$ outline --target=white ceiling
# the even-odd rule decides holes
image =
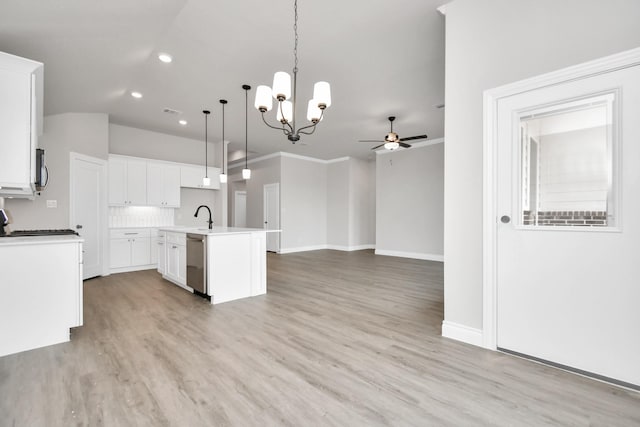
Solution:
[[[256,152],[249,157],[284,151],[326,159],[345,156],[368,157],[373,144],[356,143],[358,139],[382,139],[388,130],[387,116],[396,115],[394,129],[401,137],[427,133],[431,139],[443,136],[444,110],[433,107],[444,102],[444,18],[436,10],[445,0],[352,1],[336,0],[299,0],[299,34],[298,115],[306,118],[306,102],[311,97],[314,82],[322,79],[331,83],[333,103],[313,136],[303,136],[300,144],[292,145],[280,132],[266,128],[253,105],[256,85],[271,85],[274,71],[290,71],[293,66],[293,0],[264,1],[254,0],[3,0],[0,16],[0,50],[43,62],[45,66],[45,114],[72,112],[103,112],[109,114],[111,122],[200,140],[204,139],[204,120],[201,111],[206,108],[212,111],[209,128],[212,141],[221,139],[221,98],[227,98],[225,136],[230,142],[229,151],[244,149],[245,111],[243,83],[253,86],[249,94],[249,152]],[[181,111],[189,124],[185,127],[178,125],[178,117],[161,112],[166,107]],[[172,64],[158,62],[157,52],[173,54]],[[128,95],[131,90],[142,91],[144,98],[137,100]],[[268,115],[274,123],[275,116],[272,110]]]

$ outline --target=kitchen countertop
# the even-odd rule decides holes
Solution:
[[[46,244],[73,243],[84,242],[84,239],[75,235],[51,235],[47,236],[31,236],[9,237],[0,237],[0,245],[4,246],[19,245]]]
[[[215,226],[211,229],[204,227],[170,226],[172,227],[158,227],[159,230],[163,231],[185,233],[207,235],[220,235],[237,234],[259,232],[280,232],[280,230],[268,230],[257,228],[226,227],[219,226]]]

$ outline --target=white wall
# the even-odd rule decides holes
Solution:
[[[114,124],[109,124],[109,153],[176,162],[201,165],[205,165],[205,157],[204,140],[196,140]],[[192,218],[197,206],[201,204],[208,205],[212,210],[214,217],[214,225],[227,225],[227,190],[226,185],[222,184],[220,190],[181,189],[181,207],[177,209],[175,219],[177,225],[201,225],[202,221]],[[219,167],[222,158],[221,147],[221,142],[208,142],[208,165]]]
[[[102,159],[108,159],[108,116],[104,114],[74,113],[56,115],[46,116],[44,120],[44,132],[39,141],[39,147],[45,149],[45,160],[50,176],[48,185],[34,200],[20,199],[5,199],[5,206],[12,218],[11,228],[15,230],[22,229],[64,229],[72,227],[69,222],[70,186],[69,178],[70,166],[70,151]],[[57,208],[46,208],[46,200],[57,200]]]
[[[376,180],[375,175],[376,167],[376,162],[350,158],[349,164],[349,248],[353,249],[368,248],[374,248],[376,239],[375,231],[376,217]]]
[[[281,183],[281,158],[278,156],[248,165],[252,172],[251,179],[245,181],[245,186],[247,193],[246,205],[247,215],[247,227],[254,228],[264,228],[264,217],[263,212],[264,204],[263,200],[264,190],[264,184]],[[238,168],[232,169],[233,175],[233,179],[239,179],[243,165]]]
[[[382,254],[440,261],[443,261],[444,185],[444,141],[430,141],[427,145],[392,152],[382,151],[377,153],[376,172],[376,253]]]
[[[311,161],[284,155],[281,159],[281,181],[280,192],[281,214],[280,223],[283,230],[281,234],[281,252],[305,250],[325,247],[327,240],[327,170],[326,163],[321,161]]]
[[[445,288],[445,321],[478,330],[482,329],[482,185],[483,91],[495,87],[639,46],[640,42],[640,2],[632,0],[566,0],[562,1],[546,0],[457,0],[447,5],[446,25],[445,154],[445,235],[444,246],[446,261],[444,266]]]
[[[326,243],[331,247],[346,248],[350,246],[350,161],[346,157],[345,159],[327,164],[327,189],[325,190],[327,195],[327,239]]]

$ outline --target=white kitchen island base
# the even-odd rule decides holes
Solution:
[[[207,293],[211,298],[211,304],[217,304],[254,296],[262,295],[267,292],[266,276],[266,230],[258,229],[227,227],[215,227],[211,230],[205,229],[174,227],[166,227],[159,230],[166,232],[165,256],[167,260],[166,265],[175,264],[179,271],[181,267],[186,271],[186,258],[189,254],[184,253],[185,259],[173,259],[180,257],[179,244],[187,234],[197,234],[206,236]],[[173,274],[168,271],[162,272],[164,278],[188,290],[192,290],[186,279],[186,274]]]

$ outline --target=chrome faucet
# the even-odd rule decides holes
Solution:
[[[212,215],[211,211],[209,207],[205,205],[200,205],[197,209],[194,215],[194,217],[197,217],[199,212],[200,208],[204,208],[203,207],[207,209],[209,215],[208,224],[208,228],[211,229],[212,229],[213,224]]]

